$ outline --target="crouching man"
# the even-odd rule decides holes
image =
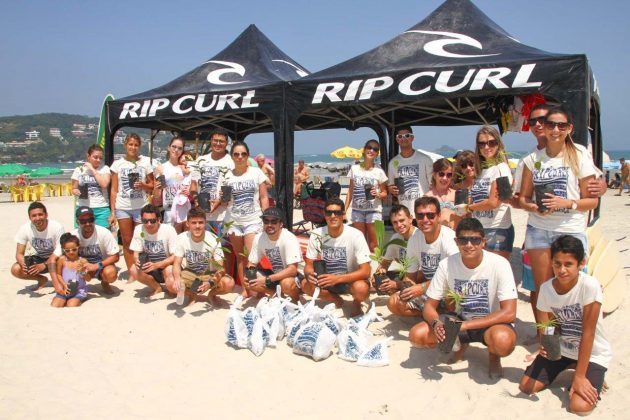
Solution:
[[[441,261],[426,293],[428,298],[423,311],[424,321],[414,326],[410,332],[410,341],[414,346],[431,349],[446,338],[444,326],[438,315],[437,309],[440,299],[446,298],[449,303],[455,295],[459,301],[459,318],[463,320],[458,337],[461,347],[455,353],[455,360],[463,359],[464,352],[470,342],[482,342],[489,350],[489,376],[494,379],[503,376],[500,358],[510,355],[514,349],[516,341],[516,334],[512,324],[515,320],[517,295],[514,278],[509,262],[505,258],[483,250],[485,243],[483,226],[476,218],[462,220],[456,230],[456,241],[460,252]]]
[[[277,284],[281,285],[282,293],[289,296],[295,303],[299,296],[299,290],[297,282],[298,264],[302,262],[302,258],[298,240],[293,234],[284,228],[282,211],[275,207],[269,207],[262,213],[262,219],[264,232],[258,233],[254,239],[253,246],[248,258],[248,267],[256,267],[262,258],[266,256],[271,264],[272,268],[271,273],[264,275],[259,272],[257,278],[249,282],[249,287],[252,291],[269,295],[275,293]]]
[[[306,253],[304,274],[306,278],[301,283],[303,292],[312,296],[317,286],[321,289],[319,297],[327,301],[335,303],[337,307],[341,307],[344,301],[340,294],[350,294],[353,299],[351,317],[361,313],[361,303],[369,297],[370,253],[366,240],[360,231],[352,227],[343,225],[343,217],[345,213],[345,204],[338,197],[327,200],[325,207],[325,216],[326,226],[313,230],[310,236]],[[325,273],[318,275],[315,271],[315,260],[325,261]]]
[[[224,255],[221,245],[221,240],[211,232],[205,230],[206,222],[206,214],[201,208],[197,207],[190,210],[187,217],[187,225],[189,230],[178,235],[173,266],[173,274],[175,281],[175,289],[179,290],[183,285],[190,304],[194,302],[199,294],[208,292],[208,298],[213,299],[218,295],[229,293],[234,287],[234,280],[224,271]]]

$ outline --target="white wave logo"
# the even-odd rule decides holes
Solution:
[[[247,82],[247,80],[240,81],[234,82],[230,82],[221,80],[221,78],[224,74],[231,73],[235,73],[243,77],[245,73],[245,68],[241,65],[237,63],[222,61],[218,61],[210,60],[205,63],[212,63],[226,66],[226,68],[221,68],[210,72],[207,77],[207,81],[212,84],[219,85],[225,85],[238,84]]]
[[[483,48],[481,43],[475,39],[466,35],[456,33],[437,31],[432,31],[410,30],[405,33],[417,33],[433,35],[438,35],[446,37],[445,39],[440,39],[428,42],[424,44],[423,49],[428,53],[439,56],[450,58],[472,58],[493,56],[501,54],[468,55],[452,53],[445,50],[444,47],[456,44],[463,44],[482,50]]]
[[[294,64],[285,60],[275,59],[274,58],[273,62],[279,62],[284,63],[294,68],[299,77],[303,77],[308,76],[309,73],[304,70],[300,68]]]

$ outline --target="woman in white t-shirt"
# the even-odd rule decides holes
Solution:
[[[227,173],[224,182],[225,186],[231,187],[231,197],[224,220],[225,224],[229,226],[227,233],[237,259],[237,266],[239,278],[244,280],[244,269],[247,265],[248,257],[244,250],[251,250],[255,235],[262,231],[262,223],[261,219],[262,213],[269,205],[267,193],[267,184],[269,180],[259,168],[248,166],[249,148],[245,142],[235,141],[232,146],[230,153],[234,162],[234,169]],[[248,296],[247,282],[241,281],[244,288],[244,294]],[[223,191],[221,191],[221,199],[223,199]]]
[[[107,190],[111,180],[111,174],[109,166],[102,164],[104,152],[101,146],[95,144],[88,148],[86,161],[82,166],[75,168],[71,176],[72,184],[72,194],[78,197],[76,203],[77,207],[82,206],[86,206],[91,208],[95,217],[95,224],[109,229],[110,205]],[[76,218],[75,219],[75,227],[77,227]]]
[[[455,190],[452,186],[454,171],[454,165],[448,158],[442,158],[434,161],[430,190],[424,195],[434,197],[439,201],[441,210],[440,213],[441,224],[449,227],[454,230],[461,218],[454,213],[455,205]]]
[[[575,147],[570,135],[573,128],[571,117],[562,107],[550,109],[545,118],[544,131],[547,141],[546,148],[537,150],[525,157],[519,201],[522,209],[529,212],[525,240],[525,247],[530,259],[536,291],[531,294],[532,303],[536,302],[536,295],[542,283],[553,276],[550,252],[550,246],[554,239],[563,234],[569,234],[583,241],[584,249],[588,249],[585,232],[587,212],[597,206],[598,198],[589,198],[588,181],[595,177],[596,171],[589,156]],[[536,189],[547,198],[534,199]]]
[[[148,159],[140,159],[141,139],[136,133],[129,133],[123,142],[126,152],[125,156],[115,161],[110,168],[112,173],[111,181],[110,202],[111,213],[109,222],[113,224],[117,220],[122,241],[124,258],[128,269],[133,265],[133,253],[129,248],[135,226],[141,222],[140,210],[148,201],[147,194],[153,190],[154,182],[153,172]]]
[[[375,140],[368,140],[365,144],[363,150],[364,162],[352,166],[348,174],[350,180],[345,205],[346,209],[351,209],[351,220],[354,227],[363,233],[371,252],[378,245],[373,221],[382,220],[382,199],[387,198],[387,176],[381,167],[375,166],[375,160],[380,150],[379,143]]]
[[[568,368],[574,368],[575,372],[569,392],[569,411],[576,414],[588,414],[595,408],[604,385],[604,378],[612,356],[611,347],[604,333],[602,308],[603,294],[599,281],[581,271],[585,263],[585,251],[580,239],[567,234],[557,238],[551,245],[551,255],[554,277],[541,286],[537,304],[540,324],[555,319],[556,328],[560,328],[560,360],[549,360],[547,349],[541,344],[539,353],[533,363],[526,369],[519,386],[521,391],[530,395],[538,392],[549,386],[560,373]],[[545,331],[550,334],[556,331]]]
[[[185,217],[174,217],[172,206],[175,200],[180,196],[188,196],[190,191],[191,179],[189,176],[191,171],[187,166],[187,162],[183,157],[185,145],[184,139],[180,137],[173,137],[170,141],[167,147],[167,161],[163,164],[158,165],[155,171],[156,182],[154,187],[162,192],[162,203],[164,210],[164,223],[171,224],[175,229],[178,234],[184,231],[186,226]],[[161,180],[165,183],[163,186]]]

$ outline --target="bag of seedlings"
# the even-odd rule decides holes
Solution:
[[[390,337],[376,343],[371,346],[363,353],[362,353],[357,361],[357,365],[368,367],[378,367],[387,366],[389,363],[388,348],[389,342],[394,338]]]
[[[242,301],[242,297],[240,295],[231,306],[229,310],[225,330],[226,339],[229,344],[239,348],[248,348],[249,335],[244,321],[243,320],[241,311],[237,309],[240,305]]]
[[[258,315],[255,320],[252,328],[252,332],[249,338],[248,347],[254,355],[259,356],[263,353],[266,346],[270,344],[271,337],[267,321]],[[275,339],[274,344],[275,346]]]
[[[353,319],[350,319],[347,325],[337,336],[338,344],[338,357],[346,361],[356,362],[362,353],[364,353],[368,347],[367,330],[360,328]]]
[[[318,361],[328,358],[331,354],[336,342],[336,334],[327,326],[325,322],[308,322],[297,332],[293,348],[294,353],[311,357],[313,360]]]

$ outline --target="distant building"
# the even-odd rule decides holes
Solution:
[[[59,128],[50,128],[49,130],[49,134],[51,137],[60,138],[62,137],[61,133]]]
[[[39,138],[40,132],[33,130],[34,131],[29,131],[25,132],[25,136],[27,140],[34,140]]]
[[[87,125],[87,130],[91,130],[92,131],[97,130],[98,126],[98,125],[94,123],[91,123]]]
[[[86,129],[86,125],[84,124],[80,124],[74,123],[73,125],[73,129],[76,130],[84,130]]]
[[[71,133],[75,138],[85,138],[89,135],[83,130],[72,130]]]

